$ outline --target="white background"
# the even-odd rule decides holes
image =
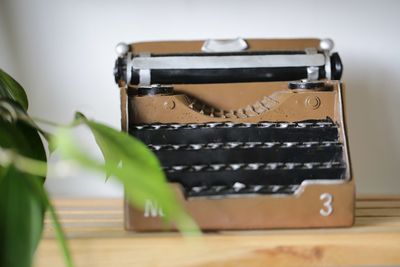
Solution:
[[[35,116],[64,123],[71,121],[74,111],[79,110],[91,117],[117,127],[119,126],[119,101],[117,88],[113,80],[112,71],[115,58],[114,47],[120,41],[130,42],[150,40],[227,38],[240,36],[247,38],[300,37],[331,37],[336,43],[336,50],[340,52],[345,67],[343,80],[347,83],[347,114],[351,155],[358,193],[400,193],[400,74],[399,70],[400,56],[399,48],[400,34],[400,1],[204,1],[175,0],[155,1],[43,0],[0,0],[0,67],[14,75],[27,90],[30,100],[30,113]],[[120,196],[123,190],[114,183],[105,183],[103,177],[82,172],[77,172],[65,178],[49,177],[47,184],[52,193],[61,196]]]

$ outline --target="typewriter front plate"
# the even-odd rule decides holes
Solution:
[[[176,194],[188,212],[204,230],[326,227],[351,226],[354,219],[354,184],[351,174],[343,114],[343,85],[340,79],[342,68],[339,55],[330,53],[331,45],[330,41],[315,39],[272,40],[237,40],[227,42],[210,41],[160,42],[138,43],[123,48],[116,65],[116,77],[121,89],[123,129],[144,142],[157,155]],[[125,221],[127,230],[150,231],[166,229],[162,220],[163,212],[153,200],[148,199],[142,212],[126,204]]]

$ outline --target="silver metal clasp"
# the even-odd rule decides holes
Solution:
[[[321,39],[320,44],[320,48],[323,52],[325,56],[325,74],[326,78],[330,80],[332,77],[332,72],[330,58],[330,53],[334,46],[334,43],[332,39],[327,38],[325,39]]]
[[[246,50],[248,46],[247,42],[242,38],[235,38],[237,39],[220,40],[210,39],[205,41],[201,49],[204,52],[210,53],[215,52],[238,52]]]
[[[315,66],[309,66],[307,69],[307,80],[311,81],[318,80],[319,76],[319,68]],[[316,48],[306,48],[305,51],[306,54],[310,55],[314,55],[318,53],[318,52]]]

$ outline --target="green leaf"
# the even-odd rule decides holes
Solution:
[[[41,236],[43,225],[43,219],[46,208],[46,204],[43,200],[43,188],[44,176],[33,175],[22,172],[13,166],[11,161],[11,164],[0,166],[0,262],[0,266],[19,267],[31,266],[33,254],[37,246]],[[25,157],[35,159],[41,161],[46,161],[46,154],[40,137],[36,130],[29,125],[22,121],[9,121],[0,116],[0,148],[8,150]]]
[[[37,131],[24,121],[11,121],[5,120],[0,115],[0,148],[12,150],[21,155],[26,157],[46,162],[47,158],[46,153],[41,139]],[[44,176],[42,176],[43,180],[44,182]]]
[[[50,201],[47,193],[38,177],[23,172],[11,165],[7,170],[7,175],[0,176],[0,194],[6,201],[0,201],[0,217],[7,219],[0,221],[0,246],[5,248],[7,243],[7,249],[0,251],[0,266],[32,266],[33,255],[40,239],[43,226],[44,212],[47,206],[52,220],[56,237],[59,242],[65,262],[67,267],[72,267],[74,266],[68,244],[56,211]],[[19,192],[22,196],[14,193]],[[16,253],[20,256],[15,257]]]
[[[120,165],[120,160],[110,153],[108,146],[106,143],[104,143],[102,138],[97,138],[96,131],[95,133],[92,129],[92,132],[94,135],[97,144],[102,153],[105,160],[106,172],[106,181],[112,174],[109,169],[112,167],[117,167],[119,163]],[[75,115],[75,122],[72,124],[76,123],[80,124],[81,123],[86,123],[86,125],[88,121],[84,114],[80,112],[76,112]],[[90,129],[90,125],[88,125],[89,127]]]
[[[0,98],[0,119],[10,121],[20,121],[24,123],[28,126],[34,129],[40,133],[48,142],[50,142],[51,136],[51,134],[45,131],[38,126],[35,122],[26,112],[21,106],[20,104],[11,99],[5,98]],[[49,145],[50,151],[52,151],[51,145],[50,147]]]
[[[27,111],[28,107],[28,101],[26,93],[22,86],[16,81],[8,74],[1,69],[0,70],[0,98],[3,98],[2,97],[11,99],[17,102],[22,106],[25,111]]]
[[[143,143],[131,136],[100,123],[85,118],[79,114],[78,120],[88,126],[92,132],[105,158],[105,163],[100,162],[93,159],[82,150],[73,138],[72,129],[65,128],[56,133],[55,138],[56,145],[61,153],[69,159],[87,168],[98,171],[104,172],[115,177],[124,185],[126,194],[131,203],[138,208],[143,209],[146,199],[151,199],[158,202],[163,210],[167,221],[174,222],[178,228],[185,233],[198,233],[198,229],[196,225],[192,220],[185,212],[175,196],[170,186],[167,182],[164,174],[157,158]]]
[[[72,258],[62,228],[55,210],[50,201],[48,195],[43,186],[44,179],[47,171],[46,154],[38,132],[49,141],[51,135],[40,128],[27,114],[28,101],[24,90],[13,78],[0,69],[0,151],[3,157],[10,156],[6,160],[6,165],[0,160],[0,266],[17,267],[28,267],[32,265],[34,253],[41,238],[43,227],[44,214],[48,206],[53,221],[55,232],[64,256],[66,266],[73,267]],[[50,151],[54,150],[50,144]]]
[[[43,190],[42,182],[37,177],[23,173],[17,170],[13,166],[9,166],[6,170],[4,175],[0,178],[0,248],[0,266],[15,267],[27,267],[31,266],[34,254],[42,234],[44,214],[46,209],[46,206],[41,197],[42,192],[37,192],[34,185],[40,183],[40,190]]]
[[[88,125],[95,137],[96,141],[103,152],[106,163],[106,168],[107,172],[117,177],[125,186],[128,198],[132,200],[136,206],[143,209],[144,204],[147,199],[152,199],[160,203],[169,220],[183,218],[184,213],[168,184],[165,175],[157,158],[144,144],[126,133],[118,131],[103,124],[87,119],[83,121]]]

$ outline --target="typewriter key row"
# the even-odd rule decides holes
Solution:
[[[268,122],[253,124],[248,123],[244,124],[228,123],[198,124],[188,124],[181,127],[175,127],[176,124],[171,125],[159,126],[152,125],[139,127],[135,126],[130,127],[130,133],[138,138],[147,144],[157,145],[172,144],[214,143],[223,142],[313,142],[334,141],[338,141],[338,133],[337,126],[328,119],[323,121],[309,121],[294,123],[272,123]]]
[[[340,142],[334,141],[324,141],[320,142],[231,142],[223,143],[191,144],[174,144],[158,145],[148,144],[149,148],[154,151],[171,150],[189,150],[228,149],[240,148],[240,149],[263,148],[295,148],[293,147],[302,148],[319,147],[323,148],[324,147],[341,146]]]
[[[299,185],[247,185],[239,183],[236,183],[231,186],[226,186],[222,185],[218,186],[199,186],[190,188],[186,193],[186,197],[208,197],[224,195],[249,194],[293,194],[299,187]]]
[[[268,122],[246,123],[221,122],[203,123],[191,123],[187,124],[183,123],[182,124],[176,123],[168,123],[162,124],[158,123],[150,124],[131,124],[129,128],[133,131],[138,130],[173,130],[192,129],[215,128],[277,128],[281,129],[292,128],[335,128],[336,124],[329,118],[324,120],[308,120],[297,122]]]
[[[247,163],[262,162],[266,163],[273,162],[294,162],[298,163],[311,162],[319,162],[340,161],[342,157],[342,145],[337,145],[335,146],[304,146],[299,147],[295,146],[289,147],[280,146],[272,147],[266,147],[242,148],[238,147],[221,149],[217,148],[213,149],[185,150],[164,150],[154,151],[164,166],[183,165],[206,165],[211,163],[216,164]]]
[[[323,165],[313,167],[313,165],[302,165],[291,168],[282,166],[275,168],[271,165],[266,165],[271,167],[256,168],[246,165],[235,170],[234,165],[227,169],[213,170],[213,167],[200,167],[196,170],[198,166],[185,169],[184,165],[182,169],[167,170],[167,176],[169,181],[179,183],[188,190],[193,187],[200,186],[215,186],[219,185],[232,186],[236,183],[241,183],[247,186],[258,185],[288,185],[293,184],[298,185],[307,180],[338,180],[344,178],[346,167],[344,164],[340,163],[341,164]]]

